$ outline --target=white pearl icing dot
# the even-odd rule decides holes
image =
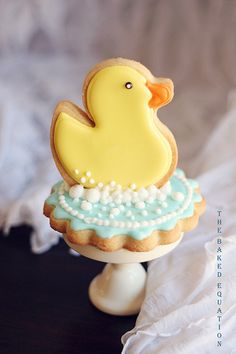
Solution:
[[[89,181],[90,184],[94,184],[95,182],[96,181],[92,178],[90,178]]]
[[[180,192],[173,192],[171,196],[172,198],[173,199],[177,201],[183,201],[184,199],[184,194]]]
[[[162,194],[157,195],[157,199],[162,202],[166,200],[166,195],[164,193],[160,193]]]
[[[114,208],[111,210],[111,214],[115,216],[119,215],[120,213],[120,212],[119,208]]]
[[[92,204],[88,202],[85,200],[83,201],[82,201],[81,205],[81,209],[88,211],[92,209]]]
[[[114,202],[116,203],[114,204],[120,205],[122,202],[121,198],[116,198]]]
[[[128,203],[131,202],[132,197],[131,197],[130,193],[126,192],[125,192],[122,197],[124,203]]]
[[[111,187],[115,187],[116,183],[115,181],[111,181],[110,184]]]
[[[80,177],[80,181],[81,183],[85,183],[86,181],[86,177],[82,177],[81,179]]]
[[[75,185],[71,187],[70,186],[69,193],[70,197],[73,198],[73,199],[82,197],[84,192],[84,187],[80,185]]]
[[[156,186],[154,185],[150,185],[147,189],[147,190],[149,194],[149,196],[154,197],[156,196],[158,190]]]
[[[91,172],[89,171],[87,171],[86,174],[87,177],[91,177]]]
[[[85,195],[85,199],[89,202],[93,203],[97,203],[100,199],[101,195],[100,191],[97,189],[88,189],[87,191],[86,189]]]
[[[132,215],[132,211],[130,210],[129,209],[126,213],[126,216],[129,217]]]
[[[138,192],[138,196],[141,201],[145,201],[148,197],[149,195],[148,191],[144,188],[141,188]]]
[[[143,201],[139,201],[141,202],[137,202],[135,205],[135,208],[142,209],[146,208],[145,207],[145,203]]]

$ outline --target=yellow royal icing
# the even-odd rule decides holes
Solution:
[[[95,123],[95,127],[90,127],[63,112],[59,115],[55,124],[54,135],[54,144],[57,155],[65,171],[77,182],[87,187],[93,187],[99,182],[107,184],[113,181],[125,187],[135,184],[139,188],[154,184],[166,175],[172,162],[172,152],[169,142],[158,129],[154,122],[155,111],[149,107],[148,103],[152,96],[146,85],[146,79],[132,67],[115,65],[104,68],[95,74],[88,85],[86,100],[88,109]],[[132,89],[127,89],[124,85],[128,82],[132,82]],[[91,177],[85,175],[88,170]]]

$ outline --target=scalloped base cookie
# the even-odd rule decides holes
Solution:
[[[98,189],[93,193],[93,189],[88,190],[79,185],[71,187],[61,181],[54,186],[51,194],[44,204],[44,214],[50,218],[50,224],[52,228],[61,233],[65,234],[71,243],[82,245],[93,245],[104,251],[115,251],[122,248],[137,252],[149,251],[159,245],[169,244],[178,240],[183,232],[189,231],[197,226],[199,217],[205,211],[205,201],[201,196],[197,182],[186,178],[182,170],[177,169],[170,181],[160,189],[150,185],[148,189],[143,189],[136,193],[129,191],[131,200],[127,203],[127,191],[120,191],[120,200],[112,198],[114,193],[112,189],[106,194],[102,188]]]

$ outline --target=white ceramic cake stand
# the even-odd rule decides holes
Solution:
[[[68,246],[82,255],[95,260],[108,263],[105,267],[101,274],[97,275],[90,284],[89,289],[89,297],[92,303],[100,310],[106,313],[114,315],[132,315],[138,313],[145,296],[146,272],[142,265],[138,262],[146,262],[163,256],[171,251],[180,243],[182,236],[176,242],[166,245],[160,245],[148,252],[133,252],[123,249],[112,252],[105,252],[93,246],[88,245],[84,246],[77,245],[70,242],[64,234],[64,239]]]

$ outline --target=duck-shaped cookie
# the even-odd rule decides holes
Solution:
[[[119,58],[105,61],[97,65],[86,77],[83,89],[83,99],[87,114],[71,102],[64,101],[58,104],[55,111],[51,127],[51,145],[55,161],[64,179],[71,185],[79,183],[88,188],[95,187],[99,183],[105,185],[111,183],[118,183],[124,188],[128,187],[139,188],[154,184],[159,187],[167,181],[175,169],[177,161],[177,150],[174,138],[168,128],[162,124],[156,116],[156,110],[171,101],[173,94],[173,85],[171,80],[165,79],[157,79],[141,64],[131,60]]]

